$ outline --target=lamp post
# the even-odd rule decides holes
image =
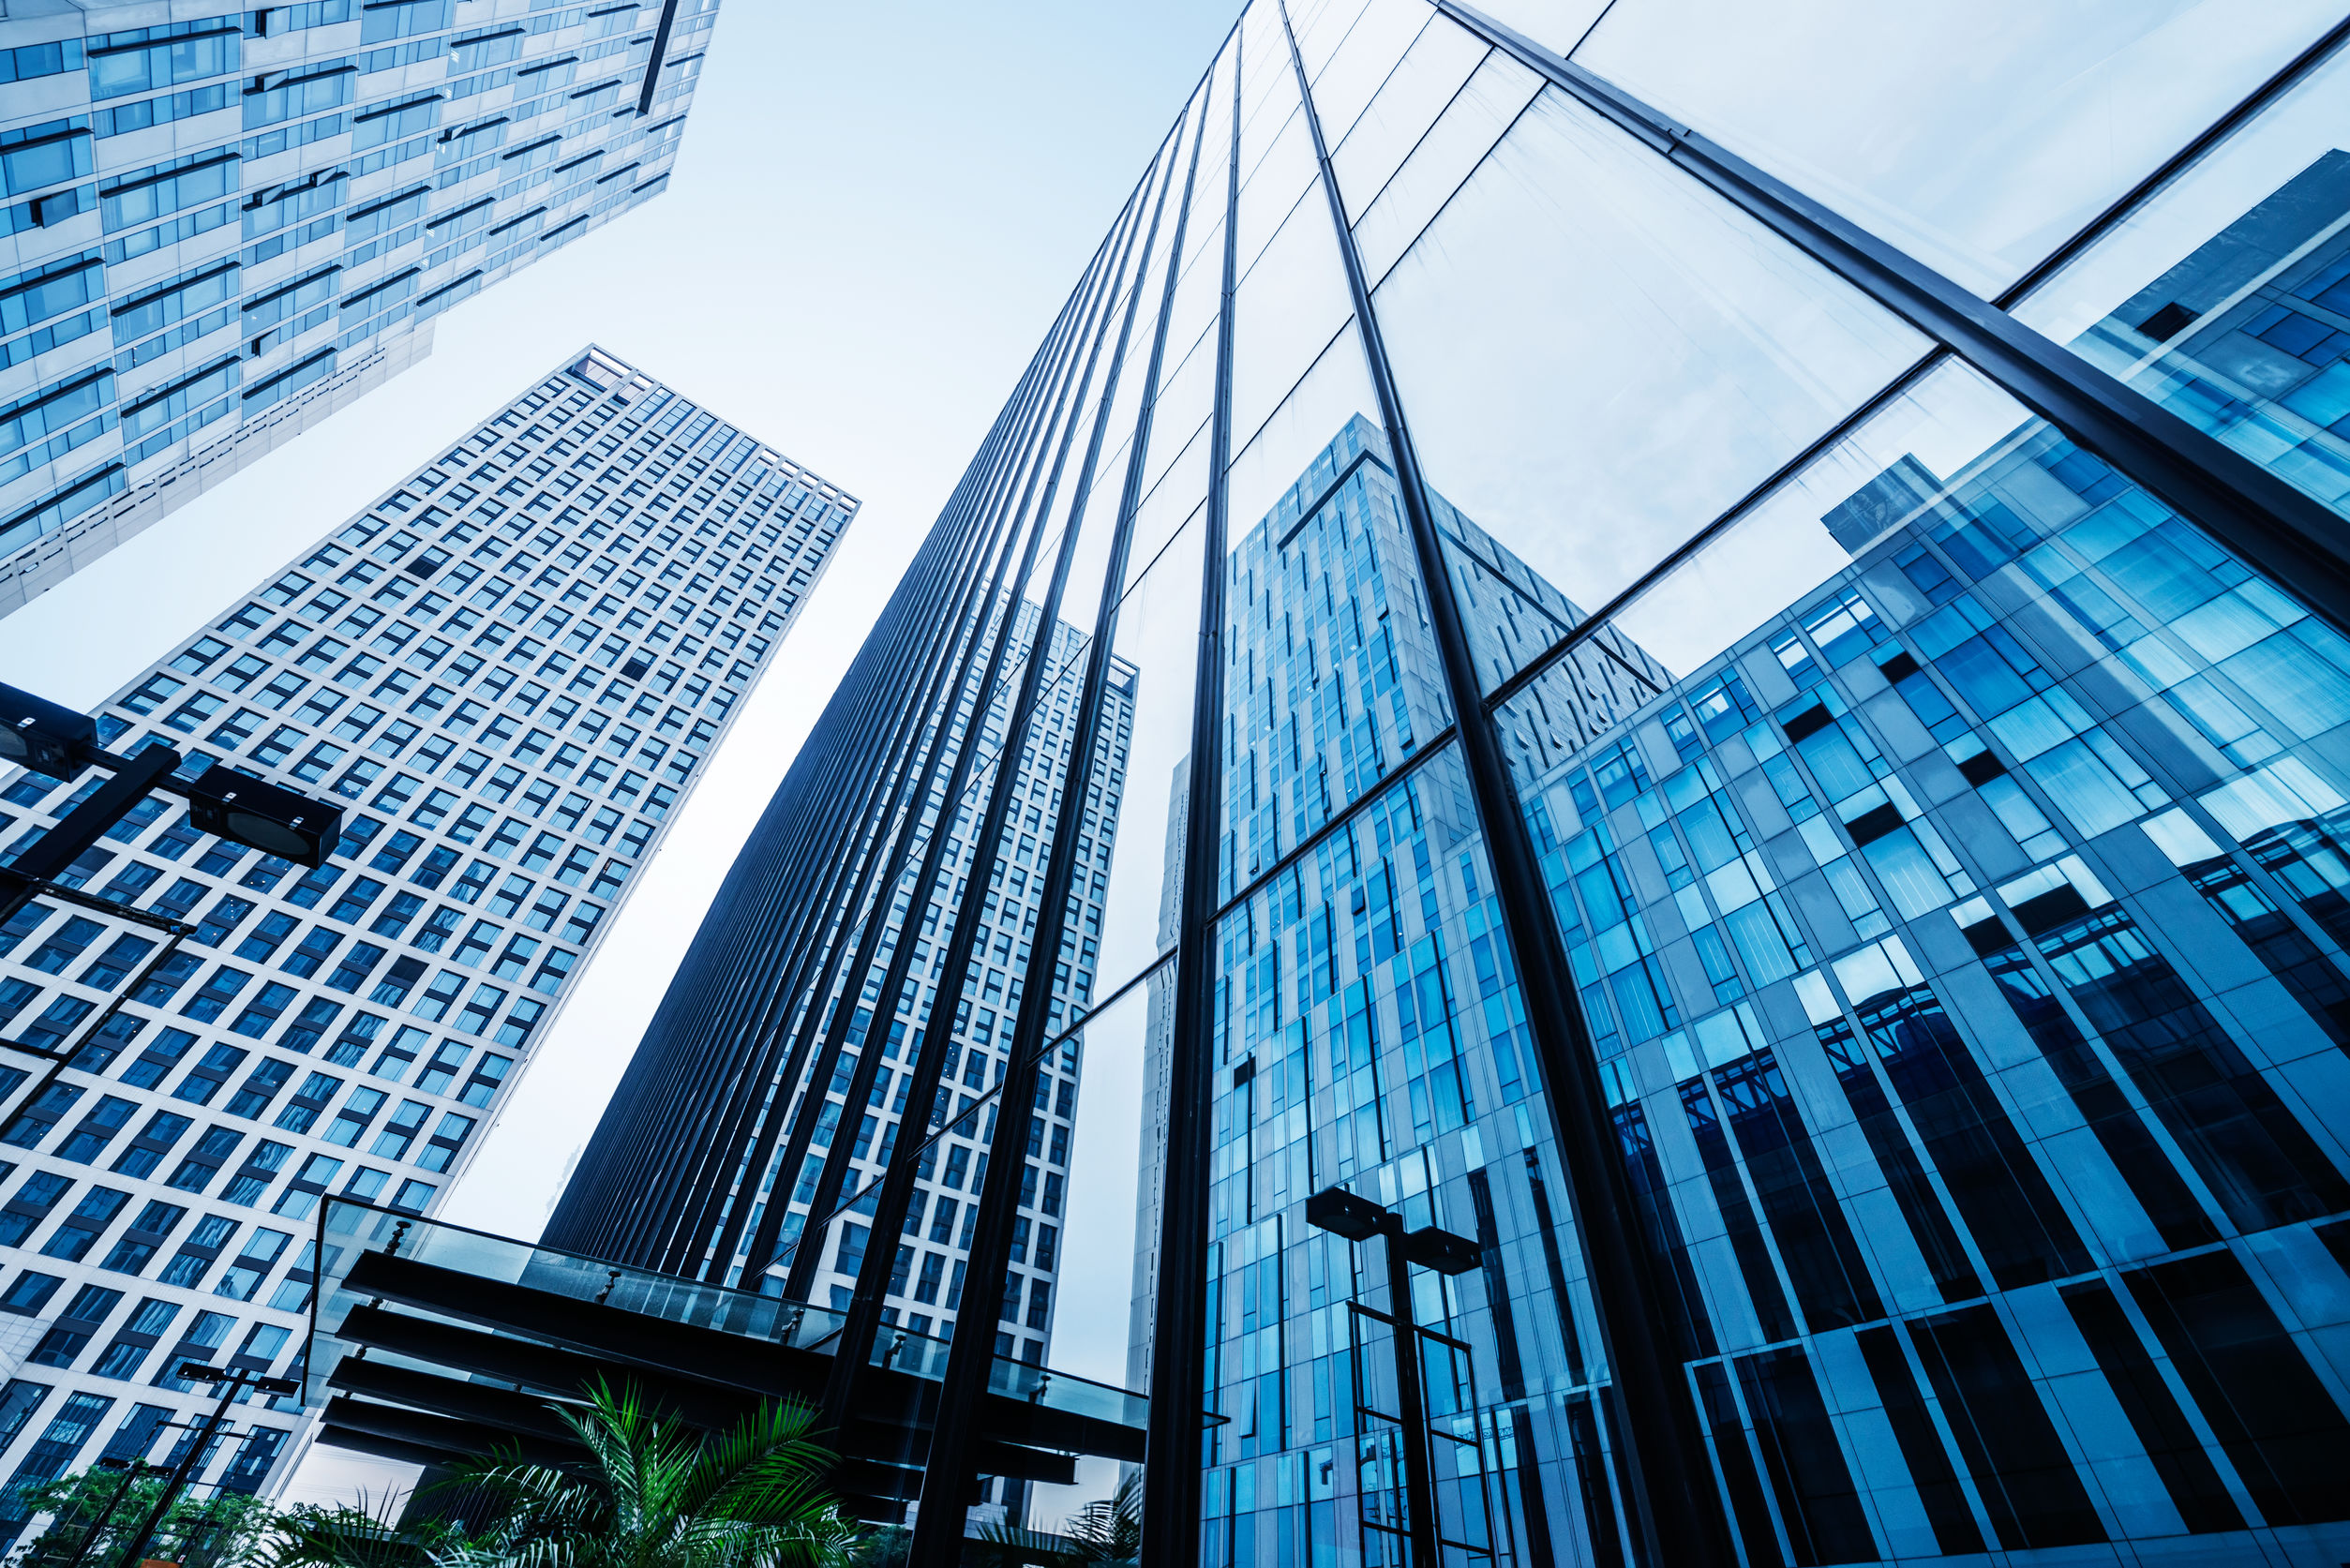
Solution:
[[[0,923],[4,923],[152,791],[159,789],[187,799],[194,827],[308,867],[322,865],[338,842],[341,810],[217,764],[190,782],[176,779],[184,757],[169,744],[150,744],[135,756],[124,757],[97,745],[96,723],[90,717],[0,683],[0,765],[14,764],[68,784],[95,765],[112,777],[0,870]]]
[[[1375,1235],[1383,1237],[1392,1311],[1392,1335],[1400,1410],[1413,1568],[1442,1568],[1433,1482],[1433,1466],[1410,1281],[1410,1267],[1414,1262],[1451,1277],[1478,1266],[1482,1250],[1475,1242],[1432,1226],[1408,1231],[1400,1213],[1335,1186],[1307,1199],[1306,1215],[1309,1224],[1358,1244]]]
[[[162,1492],[120,1561],[120,1568],[136,1568],[196,1466],[201,1463],[232,1402],[247,1387],[274,1396],[299,1395],[301,1385],[290,1380],[262,1375],[243,1367],[226,1370],[192,1361],[183,1361],[175,1370],[178,1378],[213,1384],[220,1388],[220,1397],[176,1466],[172,1469]]]

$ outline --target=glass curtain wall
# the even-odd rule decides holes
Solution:
[[[1145,1552],[1160,1564],[1398,1564],[1423,1524],[1464,1564],[1816,1563],[2098,1551],[2250,1561],[2349,1546],[2350,1266],[2350,576],[2346,541],[2350,229],[2340,17],[2313,6],[1878,7],[1579,0],[1254,0],[1157,154],[724,896],[796,912],[713,919],[557,1223],[621,1228],[630,1183],[695,1151],[698,1206],[647,1210],[671,1262],[801,1295],[841,1287],[850,1366],[884,1322],[951,1342],[913,1555],[950,1562],[978,1453],[952,1403],[1051,1325],[1035,1259],[1093,1005],[1125,1003],[1094,1046],[1145,1055],[1135,1366],[1154,1393]],[[1310,1228],[1303,1200],[1335,1185],[1478,1245],[1466,1273],[1409,1275],[1429,1431],[1403,1430],[1384,1246]],[[842,1049],[793,1045],[852,999]],[[716,1084],[741,1105],[721,1139],[700,1134]],[[774,1016],[707,1040],[720,1005]]]

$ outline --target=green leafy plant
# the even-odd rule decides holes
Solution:
[[[509,1457],[461,1467],[429,1491],[445,1504],[446,1523],[422,1528],[415,1538],[433,1568],[835,1568],[860,1533],[823,1485],[834,1456],[811,1437],[816,1412],[799,1401],[763,1404],[725,1433],[710,1436],[653,1411],[634,1389],[598,1384],[584,1410],[557,1411],[589,1452],[591,1463],[570,1470]],[[344,1559],[338,1568],[363,1568]]]

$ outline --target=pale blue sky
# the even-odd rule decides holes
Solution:
[[[831,5],[727,0],[668,193],[441,318],[432,357],[0,623],[0,669],[7,681],[73,705],[94,706],[164,649],[591,338],[861,498],[865,506],[832,568],[475,1163],[446,1217],[508,1233],[533,1234],[733,854],[1099,239],[1238,10],[1238,0],[1047,0],[987,7],[910,0]],[[1055,1363],[1115,1381],[1123,1372],[1133,1182],[1134,1075],[1130,1063],[1090,1063],[1070,1258],[1102,1260],[1065,1283]]]

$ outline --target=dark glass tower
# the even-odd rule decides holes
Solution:
[[[1157,1565],[1385,1567],[1430,1523],[1462,1564],[2274,1560],[2350,1551],[2350,198],[2340,17],[2188,4],[2096,27],[1834,7],[1559,6],[1260,0],[1248,8],[1113,228],[760,829],[596,1142],[552,1240],[718,1278],[764,1272],[819,1312],[839,1276],[845,1367],[903,1345],[944,1170],[979,1196],[914,1551],[922,1568],[951,1561],[979,1452],[957,1410],[1023,1342],[1070,1049],[1134,1053],[1145,1086],[1133,1357],[1153,1392],[1145,1553]],[[1384,1247],[1310,1227],[1304,1201],[1333,1185],[1478,1246],[1465,1273],[1411,1275],[1429,1429],[1402,1427]],[[995,1113],[958,1098],[994,931],[980,890],[1034,898],[1035,931]],[[1066,628],[1068,699],[1020,657],[1034,624]],[[994,783],[954,749],[970,722],[1024,762]]]

